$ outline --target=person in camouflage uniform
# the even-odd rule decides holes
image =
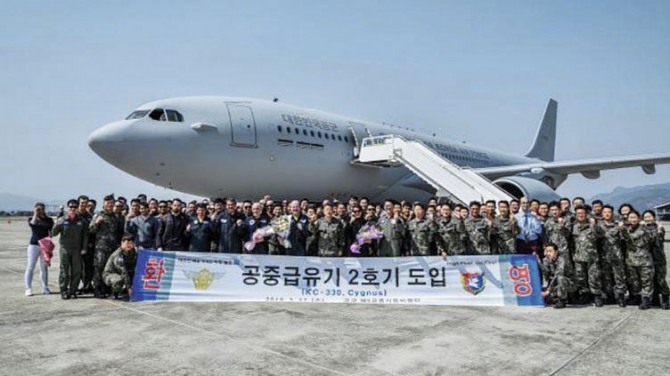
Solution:
[[[118,229],[118,221],[113,211],[114,201],[114,195],[109,195],[104,198],[103,211],[95,216],[89,226],[90,233],[95,234],[96,238],[94,260],[94,269],[93,284],[95,289],[94,293],[97,298],[105,298],[107,289],[102,277],[108,258],[119,245],[117,237]]]
[[[648,210],[643,213],[643,218],[645,222],[645,227],[653,241],[652,256],[654,267],[654,296],[661,295],[660,305],[662,309],[666,310],[670,309],[670,288],[666,280],[667,272],[667,265],[666,256],[664,251],[665,229],[656,222],[656,217],[654,211]]]
[[[386,215],[380,216],[377,225],[381,230],[384,236],[378,241],[379,249],[379,257],[401,257],[406,253],[407,233],[405,222],[401,215],[402,206],[393,200],[391,210],[386,212]]]
[[[621,232],[622,223],[616,223],[613,221],[614,211],[613,207],[609,205],[604,205],[601,213],[602,219],[598,224],[603,228],[604,236],[602,243],[602,254],[601,261],[603,261],[602,268],[605,273],[610,274],[612,278],[612,282],[609,279],[603,278],[603,285],[607,283],[612,283],[612,289],[614,293],[617,304],[621,307],[625,307],[626,303],[624,297],[627,289],[624,253],[622,247],[623,238]],[[605,291],[610,288],[604,288]]]
[[[608,257],[607,253],[605,236],[607,231],[602,225],[602,209],[599,205],[599,212],[595,213],[592,207],[581,203],[579,204],[587,209],[587,216],[589,220],[594,219],[597,226],[603,227],[603,237],[597,239],[597,247],[599,258],[599,262],[601,281],[601,297],[605,302],[612,303],[616,302],[621,305],[621,300],[617,299],[616,286],[616,279],[613,268],[616,267],[609,262],[612,257]],[[616,228],[616,222],[610,226]],[[624,275],[624,282],[626,279]]]
[[[560,215],[564,220],[564,222],[569,222],[568,225],[570,225],[574,224],[575,218],[574,213],[570,210],[571,208],[571,203],[569,199],[565,197],[562,197],[559,202],[561,214]]]
[[[103,279],[105,284],[109,287],[116,298],[121,294],[127,293],[128,297],[132,294],[132,284],[135,268],[137,261],[137,254],[135,250],[134,242],[132,234],[127,234],[123,236],[120,247],[109,257],[103,272]]]
[[[581,298],[582,303],[585,303],[590,292],[596,307],[602,307],[603,303],[602,296],[601,274],[597,244],[598,239],[604,236],[603,229],[597,225],[595,219],[588,218],[586,209],[582,206],[575,209],[576,222],[572,227],[572,236],[575,248],[574,255],[574,259],[576,280]]]
[[[626,228],[621,224],[623,237],[626,242],[627,248],[627,261],[630,290],[631,295],[640,296],[641,300],[639,308],[644,310],[651,307],[651,297],[653,293],[654,281],[654,269],[652,253],[654,245],[656,239],[651,236],[640,223],[640,217],[638,212],[631,210],[628,215],[628,220],[630,224],[630,228]]]
[[[324,257],[332,257],[343,256],[345,243],[344,234],[344,227],[341,221],[334,217],[332,204],[326,202],[323,207],[323,211],[324,217],[318,219],[315,213],[311,214],[309,230],[314,237],[313,241],[316,242],[318,249],[318,255]]]
[[[425,215],[425,208],[423,204],[419,203],[414,203],[414,210],[415,218],[408,221],[407,226],[409,234],[409,239],[410,252],[412,256],[429,256],[436,255],[436,249],[435,244],[436,240],[437,228],[434,221],[429,219]]]
[[[494,253],[501,254],[516,254],[516,238],[518,234],[518,228],[514,217],[510,215],[509,204],[505,199],[498,202],[498,215],[493,222],[491,232],[492,241],[494,244]]]
[[[88,241],[88,231],[86,227],[87,221],[76,212],[79,207],[77,200],[72,199],[67,202],[68,214],[64,217],[58,219],[53,229],[52,236],[56,236],[60,235],[60,268],[59,283],[62,299],[77,298],[76,294],[81,277],[81,256],[86,253],[86,249]]]
[[[549,206],[550,204],[546,202],[541,202],[538,207],[537,216],[538,220],[540,221],[544,229],[544,226],[549,217]]]
[[[543,243],[545,244],[554,243],[558,248],[558,252],[562,255],[566,256],[568,260],[572,260],[569,249],[569,244],[568,240],[570,236],[570,229],[568,228],[560,215],[560,209],[559,204],[554,202],[550,204],[549,208],[550,216],[544,223],[544,236]]]
[[[539,256],[537,256],[540,268],[547,284],[546,290],[542,292],[542,295],[547,301],[550,296],[554,304],[554,308],[560,309],[565,307],[569,294],[575,291],[577,287],[574,280],[575,274],[571,263],[566,254],[561,254],[558,245],[553,243],[549,243],[544,246],[544,259],[540,262]]]
[[[486,255],[491,254],[490,237],[490,227],[488,221],[484,217],[480,215],[480,210],[481,204],[476,201],[470,202],[470,216],[463,222],[467,233],[466,248],[468,254],[475,255]]]
[[[441,251],[442,256],[465,255],[465,243],[467,238],[467,234],[463,220],[460,217],[460,213],[456,212],[453,217],[450,205],[445,203],[440,207],[440,215],[436,220],[438,247]]]
[[[604,207],[604,205],[602,201],[598,199],[592,201],[591,205],[592,209],[592,216],[596,218],[597,219],[601,219],[602,217],[602,211]]]
[[[269,255],[286,255],[286,249],[283,240],[276,234],[272,234],[267,238],[268,252]],[[288,227],[289,222],[289,218],[283,214],[281,204],[278,203],[273,205],[272,210],[272,217],[270,221],[270,225],[273,229],[278,228],[285,223]]]
[[[618,214],[617,221],[621,220],[623,221],[625,226],[628,227],[630,225],[628,221],[628,214],[634,209],[631,205],[627,203],[624,203],[619,206],[618,210]]]

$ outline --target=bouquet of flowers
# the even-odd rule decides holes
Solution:
[[[40,247],[41,251],[41,253],[46,263],[50,268],[51,265],[51,260],[53,256],[53,251],[55,247],[51,237],[46,237],[39,240],[38,243]]]
[[[290,228],[289,218],[282,216],[272,220],[270,225],[257,229],[253,234],[251,240],[244,244],[245,249],[249,251],[253,250],[256,244],[262,242],[267,238],[273,235],[276,235],[282,239],[281,245],[287,248],[291,247],[290,243],[287,239]]]
[[[356,241],[351,245],[350,249],[352,253],[359,254],[361,246],[366,243],[369,243],[373,240],[377,240],[382,238],[383,234],[375,225],[371,224],[366,224],[361,228],[356,236]]]

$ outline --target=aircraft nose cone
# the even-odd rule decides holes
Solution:
[[[88,143],[90,148],[97,154],[103,158],[108,157],[115,152],[119,143],[125,140],[125,132],[128,126],[125,122],[115,122],[106,125],[94,131],[89,137]]]

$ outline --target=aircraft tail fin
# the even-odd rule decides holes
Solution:
[[[553,99],[549,99],[542,121],[534,140],[533,144],[529,150],[525,155],[527,157],[541,159],[539,160],[550,162],[554,161],[556,133],[557,107],[558,103]]]

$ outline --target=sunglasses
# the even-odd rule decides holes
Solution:
[[[78,206],[70,206],[67,208],[72,209],[78,209]]]
[[[244,209],[249,209],[252,207],[250,206],[244,206]]]

